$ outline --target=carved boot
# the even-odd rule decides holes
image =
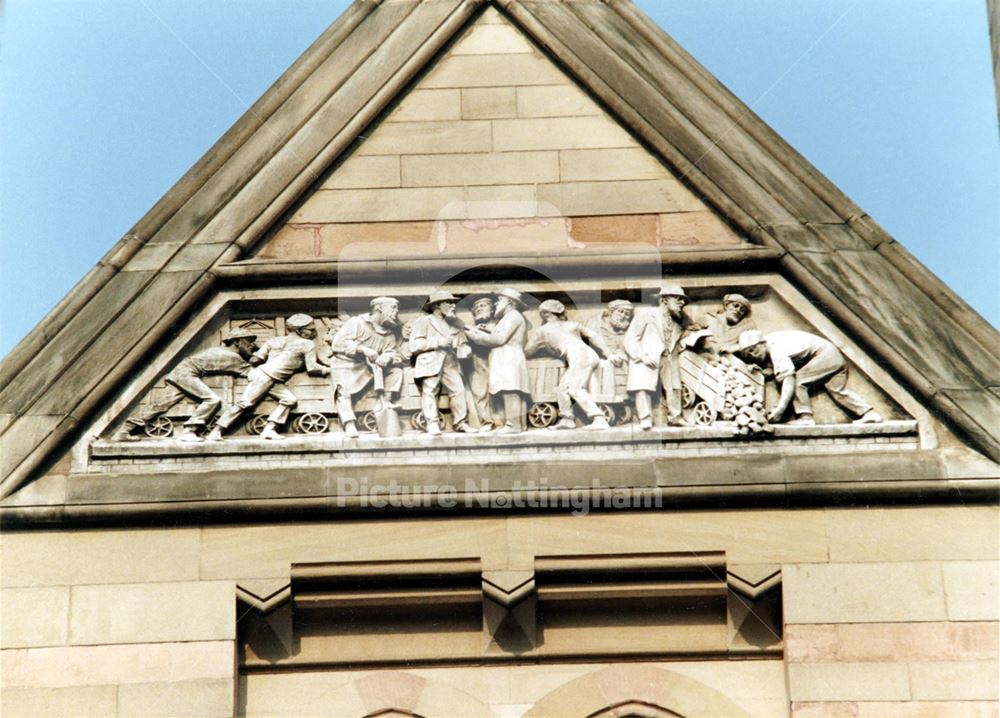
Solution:
[[[205,438],[206,441],[221,441],[223,437],[222,433],[223,429],[219,426],[215,426],[209,433]]]
[[[284,438],[277,433],[275,422],[268,422],[260,434],[260,439],[271,440],[281,440]]]
[[[442,432],[439,423],[435,421],[436,422],[428,422],[426,429],[427,434],[433,436],[438,436],[442,434]]]
[[[344,431],[347,438],[359,438],[359,433],[357,428],[356,421],[346,421],[344,427]]]
[[[567,417],[563,417],[559,422],[548,428],[551,430],[571,430],[576,428],[576,423],[574,419]]]
[[[878,412],[873,409],[870,409],[852,423],[857,424],[879,423],[883,421],[883,417]]]
[[[650,417],[646,417],[639,420],[639,425],[640,429],[644,431],[648,431],[652,429],[653,425],[652,418]]]
[[[814,426],[816,423],[812,414],[806,413],[797,415],[797,417],[787,422],[786,425],[795,426]]]
[[[178,441],[187,442],[200,442],[204,440],[199,436],[192,427],[185,427],[185,429],[176,437]]]
[[[591,423],[582,429],[586,431],[595,431],[610,430],[610,426],[608,420],[602,415],[593,416]]]

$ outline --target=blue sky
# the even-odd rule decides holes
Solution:
[[[211,145],[348,4],[342,0],[0,0],[0,356],[6,354]],[[638,0],[637,4],[805,156],[994,325],[1000,324],[1000,145],[983,0]]]

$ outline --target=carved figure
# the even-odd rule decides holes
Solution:
[[[472,342],[472,371],[468,378],[469,393],[480,424],[480,431],[491,431],[494,427],[492,399],[489,389],[489,361],[490,347],[473,339],[469,332],[470,328],[474,327],[480,331],[488,333],[496,326],[494,300],[489,296],[476,298],[471,307],[473,324],[465,326],[466,335]]]
[[[640,426],[644,430],[652,429],[652,406],[654,393],[661,388],[667,409],[669,426],[687,426],[682,414],[683,407],[680,362],[680,355],[685,347],[682,341],[691,330],[691,321],[684,312],[687,301],[686,295],[681,287],[668,284],[659,291],[659,306],[644,308],[637,312],[625,335],[624,348],[629,360],[627,390],[635,395],[635,403]]]
[[[599,333],[602,337],[611,354],[609,358],[617,366],[624,363],[626,359],[624,348],[624,338],[634,314],[634,307],[631,301],[618,299],[607,303],[600,316],[592,318],[587,324],[588,329]]]
[[[466,325],[465,332],[471,342],[490,348],[488,360],[488,391],[491,396],[499,397],[503,402],[504,426],[497,433],[517,433],[524,430],[525,396],[531,393],[525,349],[527,337],[527,323],[522,313],[526,305],[523,294],[510,288],[498,291],[495,312],[498,321],[490,331],[477,326]]]
[[[414,378],[420,389],[422,410],[426,421],[426,432],[431,435],[441,434],[437,403],[438,393],[443,386],[450,399],[453,424],[455,431],[466,432],[474,431],[467,421],[468,413],[465,394],[466,389],[459,361],[471,355],[471,349],[463,330],[454,324],[457,320],[455,310],[458,299],[446,291],[438,291],[431,294],[423,306],[424,315],[413,321],[409,342],[414,364]]]
[[[198,434],[218,411],[222,404],[222,399],[202,381],[205,376],[229,374],[234,375],[245,375],[250,369],[248,361],[256,348],[256,334],[244,329],[237,328],[230,331],[222,340],[223,346],[204,349],[182,360],[166,377],[168,392],[158,401],[141,410],[137,415],[126,420],[125,424],[112,438],[116,441],[136,440],[133,432],[146,426],[147,422],[163,414],[187,397],[200,402],[192,415],[185,423],[185,429],[176,437],[182,441],[201,441],[202,437]]]
[[[791,404],[796,418],[786,423],[800,425],[815,425],[808,388],[820,384],[835,403],[856,418],[854,423],[878,423],[883,418],[860,396],[846,388],[849,373],[843,355],[832,343],[823,338],[804,331],[786,330],[764,334],[754,329],[740,335],[738,352],[745,360],[764,366],[768,362],[781,389],[778,403],[768,415],[768,422],[779,422]]]
[[[605,430],[610,428],[607,420],[594,400],[588,388],[600,358],[592,346],[597,347],[606,357],[610,354],[600,334],[567,319],[565,306],[557,300],[546,300],[538,307],[544,324],[531,332],[525,352],[530,355],[545,351],[551,352],[563,359],[567,366],[557,387],[557,401],[560,419],[551,429],[572,429],[576,427],[572,406],[574,401],[591,421],[585,430]],[[583,339],[590,341],[591,347]]]
[[[267,418],[267,422],[260,435],[263,439],[275,440],[281,438],[276,427],[286,424],[291,410],[298,403],[296,397],[284,383],[296,373],[303,370],[313,376],[328,376],[329,369],[317,362],[315,340],[317,334],[313,318],[305,314],[295,314],[287,319],[285,323],[290,335],[271,337],[251,356],[249,362],[253,366],[248,375],[248,382],[239,401],[221,416],[216,426],[206,438],[210,440],[221,440],[223,433],[268,395],[277,400],[278,405]]]
[[[399,339],[399,302],[395,298],[382,296],[370,300],[371,312],[350,318],[336,331],[331,339],[330,374],[333,400],[346,435],[355,439],[359,435],[354,408],[354,398],[364,394],[373,384],[376,392],[384,393],[391,402],[399,396],[402,387],[404,358],[397,350]]]
[[[709,344],[711,349],[718,353],[727,353],[732,354],[738,351],[740,335],[745,331],[756,330],[756,325],[750,317],[752,310],[750,301],[741,294],[731,293],[724,296],[722,302],[722,311],[708,314],[705,318],[706,327],[711,334],[711,338]]]

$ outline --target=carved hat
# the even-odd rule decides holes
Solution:
[[[494,303],[494,299],[493,295],[476,295],[472,301],[472,305],[473,307],[483,302],[488,302],[492,305]]]
[[[240,327],[232,329],[224,335],[222,340],[223,344],[229,344],[241,339],[247,339],[254,340],[257,338],[257,334],[250,330]]]
[[[566,307],[561,301],[549,299],[542,302],[539,306],[539,311],[549,313],[556,315],[561,315],[566,313]]]
[[[436,304],[443,302],[453,302],[457,303],[459,299],[446,290],[440,290],[431,293],[428,297],[422,307],[423,311],[430,312]]]
[[[528,305],[525,296],[520,292],[511,288],[505,288],[495,293],[497,297],[505,297],[511,300],[522,309]]]
[[[751,302],[744,296],[737,293],[725,294],[722,301],[724,305],[732,303],[738,304],[743,308],[745,312],[749,313],[751,309]]]
[[[302,329],[314,323],[314,319],[309,315],[302,313],[297,313],[287,318],[285,322],[287,328],[292,329]]]
[[[628,300],[621,299],[612,300],[612,301],[607,304],[607,310],[623,309],[627,309],[631,310],[634,308],[632,302]]]
[[[748,330],[741,333],[739,337],[739,350],[742,351],[765,341],[765,338],[763,333],[757,330]]]
[[[683,288],[678,285],[664,285],[657,295],[661,297],[670,296],[688,298]]]

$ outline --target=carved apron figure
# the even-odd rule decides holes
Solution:
[[[207,438],[211,440],[220,440],[224,432],[268,395],[277,400],[278,405],[267,418],[267,422],[260,435],[264,439],[274,440],[281,438],[275,429],[287,422],[291,409],[297,405],[297,399],[284,383],[296,373],[304,369],[312,376],[325,376],[329,374],[329,370],[317,362],[315,343],[316,331],[313,318],[305,314],[296,314],[286,319],[286,327],[292,334],[270,338],[249,359],[254,368],[249,371],[247,386],[237,404],[225,412]]]
[[[653,396],[658,389],[662,389],[668,415],[668,426],[685,426],[687,422],[682,417],[680,355],[684,348],[682,340],[690,329],[690,321],[683,311],[686,301],[684,290],[677,286],[664,286],[659,293],[660,306],[647,308],[637,312],[625,336],[624,347],[629,360],[627,391],[634,392],[637,415],[642,430],[651,429]]]
[[[521,311],[526,307],[523,295],[512,289],[504,289],[497,293],[496,314],[498,321],[493,329],[488,331],[472,326],[466,326],[465,331],[470,341],[490,348],[488,360],[488,388],[490,395],[501,398],[504,412],[504,427],[497,433],[517,433],[524,430],[525,404],[524,396],[530,394],[530,386],[525,349],[527,337],[527,323]]]
[[[767,418],[771,422],[779,422],[791,403],[795,416],[788,424],[815,425],[808,388],[816,384],[822,385],[831,399],[847,412],[856,418],[855,423],[878,423],[883,418],[860,396],[846,388],[848,372],[844,357],[836,347],[826,339],[803,331],[785,330],[765,334],[754,330],[745,332],[740,336],[739,353],[746,360],[762,365],[769,362],[773,368],[774,376],[780,387],[780,399]]]
[[[401,366],[405,359],[396,351],[399,338],[397,333],[399,301],[391,297],[376,297],[370,301],[371,313],[350,318],[336,331],[331,340],[332,353],[330,367],[332,393],[337,412],[347,437],[357,438],[358,433],[354,408],[354,398],[364,393],[373,384],[392,401],[399,396],[402,387],[403,375]]]
[[[438,291],[431,294],[422,309],[427,314],[413,321],[409,342],[414,364],[414,377],[420,389],[422,410],[427,424],[427,433],[431,435],[441,435],[440,420],[438,415],[437,398],[442,386],[449,395],[454,430],[462,432],[474,431],[467,421],[466,387],[458,361],[471,355],[471,349],[462,330],[451,322],[456,321],[455,310],[458,299],[446,291]]]
[[[235,328],[223,340],[223,347],[208,348],[182,360],[166,377],[168,390],[161,400],[150,405],[128,420],[123,428],[113,436],[113,441],[135,440],[134,431],[145,426],[151,420],[166,413],[171,408],[186,398],[196,399],[200,402],[194,412],[184,424],[185,429],[177,438],[182,441],[199,441],[203,438],[196,433],[203,429],[220,408],[223,400],[203,381],[204,376],[221,375],[245,375],[250,369],[248,361],[257,347],[255,343],[256,335],[248,330]]]
[[[609,354],[599,334],[566,319],[566,307],[558,300],[545,300],[539,308],[544,324],[531,332],[526,353],[533,354],[547,350],[565,360],[566,368],[557,387],[557,397],[560,419],[551,429],[572,429],[576,427],[572,405],[574,401],[591,421],[585,430],[604,430],[610,428],[607,420],[591,395],[588,386],[600,359],[599,354],[584,341],[584,336],[605,355]]]

